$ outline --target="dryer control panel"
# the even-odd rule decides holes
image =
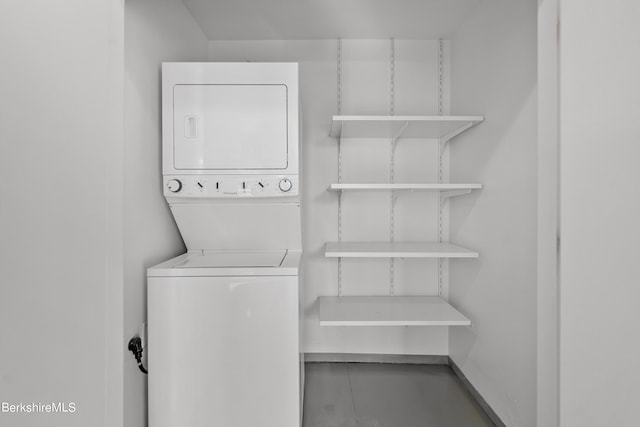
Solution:
[[[276,197],[298,196],[299,192],[298,175],[249,175],[245,176],[231,175],[170,175],[164,177],[164,196],[172,198],[231,198]]]

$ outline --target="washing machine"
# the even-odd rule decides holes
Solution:
[[[186,253],[148,269],[147,275],[149,412],[149,427],[300,427],[304,381],[303,358],[300,350],[301,248],[301,217],[298,148],[299,132],[297,63],[164,63],[163,68],[163,192],[187,248]]]

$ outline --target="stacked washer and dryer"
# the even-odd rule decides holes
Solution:
[[[304,367],[300,347],[300,293],[301,227],[299,172],[299,133],[298,66],[292,63],[165,63],[162,68],[163,124],[163,171],[164,193],[188,251],[148,270],[148,327],[149,423],[151,427],[296,427],[300,425]]]

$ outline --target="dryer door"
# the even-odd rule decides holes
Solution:
[[[283,84],[178,84],[173,87],[173,118],[174,166],[176,170],[285,170],[288,165],[288,119],[287,86]]]

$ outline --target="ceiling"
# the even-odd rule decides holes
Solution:
[[[376,39],[387,38],[410,39],[424,39],[449,38],[457,29],[467,15],[471,13],[482,0],[182,0],[185,5],[210,40],[294,40],[343,38],[348,39]]]

